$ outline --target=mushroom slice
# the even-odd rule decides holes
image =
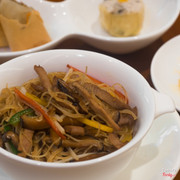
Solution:
[[[21,116],[21,117],[23,121],[23,126],[28,129],[33,130],[40,130],[44,129],[49,128],[49,125],[45,119],[41,116],[30,116],[25,115]]]
[[[84,136],[85,134],[85,129],[83,127],[79,126],[68,125],[64,127],[65,131],[68,133],[69,133],[74,136]]]
[[[119,121],[118,122],[119,126],[126,124],[128,124],[132,126],[132,125],[135,121],[137,118],[137,109],[135,106],[134,108],[130,110],[129,109],[125,110],[127,109],[121,111],[120,110],[120,114]],[[123,111],[123,113],[121,112]]]
[[[102,146],[101,142],[95,139],[82,139],[84,140],[79,140],[78,142],[70,140],[63,140],[62,142],[62,146],[65,147],[80,148],[90,147],[89,146],[95,147],[99,150],[102,150],[103,146]]]
[[[125,143],[122,143],[119,138],[117,134],[111,133],[108,135],[109,142],[116,148],[119,149],[125,145]]]
[[[57,85],[60,91],[61,91],[67,94],[70,94],[70,90],[71,91],[66,82],[59,78],[57,78]]]
[[[38,66],[36,65],[35,64],[34,69],[38,75],[43,86],[48,90],[52,89],[52,85],[49,78],[48,77],[47,73],[43,67],[42,66]]]
[[[38,84],[31,83],[31,87],[35,90],[39,92],[43,92],[42,93],[47,91],[46,88],[45,89],[42,85]]]
[[[13,144],[13,145],[17,147],[19,142],[19,139],[17,134],[12,131],[8,131],[5,133],[4,134],[2,137],[2,141],[5,142],[11,141]]]

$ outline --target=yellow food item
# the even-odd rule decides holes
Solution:
[[[48,33],[45,28],[43,21],[38,11],[35,10],[21,3],[11,0],[1,0],[0,3],[0,22],[9,46],[12,51],[17,51],[24,50],[36,47],[44,44],[50,41],[51,39]]]
[[[4,47],[8,46],[8,43],[3,30],[1,24],[0,25],[0,47]]]
[[[107,0],[102,3],[101,3],[99,7],[100,13],[100,21],[102,26],[110,35],[118,37],[122,37],[133,36],[137,35],[140,31],[142,27],[144,16],[144,6],[142,1],[141,0],[135,1],[137,0],[126,0],[128,1],[122,0]]]
[[[6,17],[1,16],[1,22],[6,36],[10,47],[12,51],[16,51],[28,49],[39,46],[46,43],[50,41],[50,38],[48,34],[43,25],[43,22],[38,12],[36,11],[32,11],[30,15],[29,20],[27,23],[28,24],[21,24],[16,20],[11,19],[7,19]]]
[[[100,124],[99,122],[90,120],[89,119],[81,118],[80,120],[80,118],[77,120],[85,124],[95,128],[98,129],[99,129],[106,132],[112,133],[113,132],[113,128],[110,127],[106,125]]]

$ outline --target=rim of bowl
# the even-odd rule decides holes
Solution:
[[[40,46],[35,47],[30,49],[18,51],[1,52],[0,53],[0,59],[1,57],[4,58],[8,57],[11,58],[16,58],[14,57],[24,55],[26,54],[33,53],[45,50],[51,48],[49,47],[53,47],[57,45],[57,43],[62,39],[54,39],[56,40],[52,40],[49,42]]]
[[[138,137],[134,135],[134,137],[131,141],[121,148],[115,151],[101,157],[89,160],[78,162],[59,163],[57,162],[43,162],[35,160],[24,158],[17,155],[11,153],[4,149],[0,147],[0,154],[5,156],[10,159],[12,159],[21,163],[29,164],[30,165],[46,167],[53,168],[59,168],[78,167],[95,164],[101,162],[106,161],[121,154],[122,154],[131,149],[137,144],[141,142],[141,141],[148,132],[151,127],[152,124],[154,119],[155,105],[155,100],[153,104],[152,102],[152,114],[151,121],[149,121],[147,126],[142,131],[142,135]],[[80,53],[87,56],[87,55],[91,55],[96,56],[101,58],[105,57],[114,62],[119,62],[136,73],[143,83],[147,88],[151,88],[149,84],[146,80],[138,71],[122,61],[119,60],[110,56],[95,52],[91,51],[84,50],[68,49],[56,49],[54,50],[50,50],[37,52],[31,53],[27,55],[23,55],[10,60],[0,65],[0,67],[1,67],[7,64],[14,64],[14,61],[22,61],[23,59],[24,58],[38,55],[39,54],[53,53],[56,52],[62,53],[66,53],[70,52],[75,54]],[[153,100],[153,90],[150,94]]]

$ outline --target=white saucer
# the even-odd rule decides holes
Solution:
[[[153,58],[151,65],[151,77],[154,85],[157,90],[170,96],[171,96],[175,103],[175,105],[178,111],[180,111],[180,86],[179,82],[180,78],[180,35],[178,35],[166,43],[158,50]]]
[[[133,161],[127,169],[122,173],[114,180],[121,180],[119,179],[128,180],[169,180],[175,177],[178,172],[180,168],[180,118],[177,112],[173,113],[166,114],[154,120],[154,122],[150,130],[144,139]],[[172,178],[169,177],[172,175]]]
[[[121,180],[119,179],[128,180],[169,180],[175,177],[178,172],[180,168],[180,118],[177,112],[173,113],[166,114],[154,120],[154,122],[150,130],[142,142],[141,146],[129,167],[124,170],[117,178],[112,180]],[[11,178],[0,169],[0,180],[14,180]],[[169,177],[172,176],[172,178]]]

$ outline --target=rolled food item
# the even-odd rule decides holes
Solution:
[[[10,47],[12,51],[17,51],[24,50],[39,46],[51,41],[51,39],[45,27],[42,19],[38,11],[37,11],[32,8],[27,6],[22,3],[19,3],[14,0],[1,0],[0,3],[0,20],[3,30],[8,42],[9,46]]]
[[[102,26],[110,35],[118,37],[122,37],[133,36],[137,35],[140,31],[142,27],[144,16],[144,5],[142,1],[143,0],[105,0],[100,4],[99,8],[100,12],[100,22]]]

